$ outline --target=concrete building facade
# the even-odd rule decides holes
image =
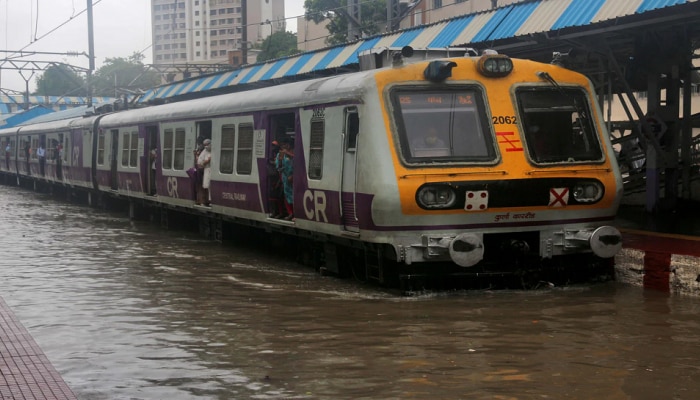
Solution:
[[[259,0],[247,1],[243,6],[241,0],[151,0],[152,8],[153,62],[158,65],[194,63],[229,63],[229,52],[239,51],[244,44],[248,48],[262,41],[273,33],[285,30],[284,9],[284,0]],[[245,18],[243,14],[244,5],[247,10]]]

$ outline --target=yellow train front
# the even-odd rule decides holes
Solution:
[[[371,205],[373,240],[393,243],[397,261],[404,264],[451,261],[462,267],[480,266],[492,261],[503,263],[530,260],[556,259],[560,256],[587,254],[599,258],[611,258],[622,246],[620,231],[609,225],[616,214],[622,192],[622,182],[592,85],[584,75],[556,66],[492,54],[479,57],[453,58],[423,62],[375,72],[379,104],[364,104],[368,108],[377,107],[383,110],[384,126],[390,149],[386,160],[378,150],[368,162],[358,162],[358,181],[363,181],[364,191],[376,193]]]

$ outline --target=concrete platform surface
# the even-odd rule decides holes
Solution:
[[[7,400],[72,400],[77,398],[34,340],[0,296],[0,399]]]

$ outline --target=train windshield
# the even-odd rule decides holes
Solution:
[[[461,88],[438,90],[428,90],[417,88],[402,88],[393,91],[391,96],[394,109],[394,115],[404,158],[410,163],[443,162],[493,162],[497,157],[492,133],[486,116],[483,98],[479,90]]]
[[[521,121],[524,131],[527,148],[530,158],[536,163],[574,163],[602,161],[602,152],[601,145],[592,120],[586,93],[579,89],[557,87],[548,88],[539,87],[533,88],[520,88],[516,92]]]

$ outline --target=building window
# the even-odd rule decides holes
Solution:
[[[442,6],[442,0],[433,0],[433,8],[436,9],[441,8]]]

